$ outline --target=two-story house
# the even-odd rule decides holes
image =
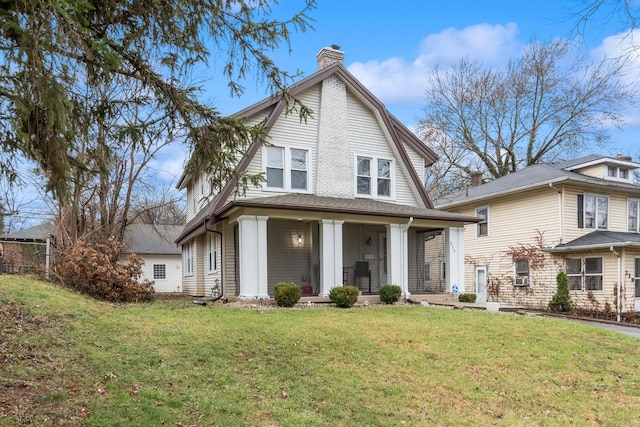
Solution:
[[[208,295],[214,288],[230,298],[270,298],[276,283],[283,281],[297,283],[307,295],[327,296],[331,288],[345,284],[356,285],[365,293],[375,294],[382,284],[401,285],[405,296],[425,291],[432,281],[425,279],[425,241],[436,235],[442,235],[446,244],[432,250],[443,258],[439,265],[447,270],[438,276],[443,291],[456,284],[462,286],[464,261],[463,226],[476,218],[433,209],[422,182],[424,169],[437,159],[433,152],[386,110],[383,104],[343,66],[344,53],[334,47],[326,47],[317,54],[318,71],[289,88],[289,93],[313,111],[312,117],[302,123],[297,115],[286,114],[283,96],[270,97],[235,114],[249,123],[265,120],[269,143],[255,141],[244,158],[238,160],[238,170],[264,174],[265,180],[259,188],[249,188],[243,196],[234,196],[234,182],[228,182],[218,194],[208,195],[207,176],[184,173],[177,186],[187,191],[188,223],[176,243],[183,247],[183,292],[196,296]]]
[[[465,276],[466,292],[476,292],[480,299],[492,298],[500,302],[533,307],[546,307],[556,290],[556,274],[562,270],[568,275],[571,298],[580,308],[614,312],[621,306],[621,313],[640,309],[640,186],[633,182],[633,172],[640,165],[621,155],[615,158],[596,155],[589,156],[553,165],[535,165],[484,184],[478,180],[467,189],[436,201],[437,207],[446,211],[481,217],[481,222],[466,227],[464,236],[466,260]]]

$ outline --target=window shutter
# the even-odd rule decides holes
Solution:
[[[577,208],[578,214],[578,228],[584,228],[584,195],[580,194],[576,197],[578,197],[578,210]]]

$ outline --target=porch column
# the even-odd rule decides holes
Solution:
[[[400,287],[405,298],[409,298],[410,294],[408,288],[408,246],[407,231],[409,226],[405,224],[388,224],[387,227],[387,274],[388,284],[396,285]],[[382,282],[380,285],[384,285]]]
[[[238,217],[239,231],[239,273],[240,287],[239,298],[253,299],[256,298],[268,298],[267,257],[267,216],[242,215]]]
[[[452,292],[453,286],[456,285],[459,293],[465,292],[464,275],[464,227],[450,227],[445,230],[445,244],[446,250],[445,254],[446,262],[446,288],[447,292]]]
[[[319,239],[320,247],[320,285],[319,296],[327,297],[331,288],[342,285],[343,252],[342,233],[342,225],[345,221],[333,220],[320,220],[320,227]]]

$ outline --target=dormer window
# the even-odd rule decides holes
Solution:
[[[615,180],[620,180],[629,181],[630,174],[630,170],[628,168],[622,167],[615,165],[607,165],[607,174],[606,179]]]

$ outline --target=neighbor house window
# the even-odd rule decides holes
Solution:
[[[190,242],[185,245],[184,250],[184,275],[192,275],[194,266],[193,263],[194,259],[193,258],[193,243]]]
[[[529,286],[529,260],[525,258],[521,258],[516,260],[515,265],[515,286]]]
[[[218,235],[210,232],[207,244],[207,254],[208,260],[207,258],[208,272],[212,272],[217,270],[217,255],[218,239]]]
[[[393,181],[393,164],[391,160],[363,157],[358,156],[356,160],[356,193],[360,196],[383,197],[392,197]]]
[[[480,237],[484,236],[488,236],[488,229],[489,209],[488,207],[476,208],[476,216],[482,219],[477,224],[477,236]]]
[[[277,189],[303,191],[307,191],[309,187],[308,179],[309,177],[308,169],[309,161],[309,155],[307,150],[290,148],[267,146],[265,152],[266,187],[270,189]]]
[[[441,280],[446,280],[446,262],[441,262],[441,266],[440,277]]]
[[[634,200],[630,199],[628,202],[628,231],[633,232],[639,232],[640,230],[639,214],[640,210],[640,200]]]
[[[424,282],[430,282],[431,280],[431,264],[428,262],[427,261],[424,265]]]
[[[569,280],[569,290],[586,292],[591,291],[603,291],[603,261],[602,257],[584,257],[582,258],[569,258],[565,260],[565,271]]]
[[[584,228],[599,229],[607,230],[608,226],[608,196],[591,195],[587,194],[583,196],[583,220]]]
[[[635,260],[635,296],[636,298],[640,298],[640,257],[636,257]]]
[[[153,280],[166,280],[166,265],[164,264],[153,264]]]

